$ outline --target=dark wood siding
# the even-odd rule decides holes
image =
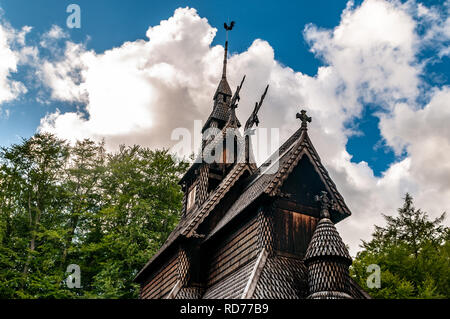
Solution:
[[[227,236],[217,240],[218,245],[211,250],[215,252],[210,259],[210,264],[207,282],[209,287],[210,286],[234,271],[239,267],[245,264],[257,256],[258,252],[259,226],[258,219],[256,213],[252,218],[239,228]]]
[[[280,209],[275,209],[273,218],[274,222],[274,229],[275,241],[274,245],[276,250],[282,252],[303,257],[305,253],[317,224],[317,218],[296,212]]]
[[[164,298],[171,290],[177,281],[179,277],[178,264],[178,255],[174,253],[174,256],[168,260],[168,262],[159,269],[152,278],[149,279],[141,288],[141,299],[155,299]]]

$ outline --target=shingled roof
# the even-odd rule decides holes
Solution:
[[[203,295],[202,299],[303,299],[307,297],[308,291],[307,268],[303,260],[299,258],[276,255],[268,257],[264,260],[254,258],[245,265],[239,268],[222,280],[211,286]],[[352,298],[359,299],[371,298],[353,279],[349,278],[350,290],[349,292]]]
[[[227,68],[228,40],[225,45],[222,76],[213,98],[214,102],[213,110],[212,111],[204,125],[202,131],[202,133],[208,128],[212,120],[218,120],[223,122],[227,122],[230,117],[231,110],[229,105],[230,101],[230,97],[232,96],[232,92],[227,80],[226,74]],[[220,98],[221,94],[224,98]]]
[[[191,237],[199,225],[221,200],[225,195],[227,190],[233,186],[245,172],[252,172],[252,167],[247,163],[237,163],[216,189],[205,201],[204,203],[185,216],[183,216],[178,224],[168,237],[166,241],[163,245],[138,274],[135,280],[138,279],[150,264],[155,260],[171,245],[180,237]]]
[[[335,226],[332,221],[328,218],[322,218],[319,222],[313,235],[305,256],[305,260],[312,260],[316,258],[327,257],[338,257],[347,260],[350,265],[352,260],[346,247]]]
[[[136,279],[144,272],[146,268],[180,237],[192,237],[198,227],[225,195],[228,190],[241,177],[244,172],[248,172],[251,174],[244,182],[244,189],[239,197],[216,226],[209,234],[206,234],[206,241],[212,237],[220,230],[243,211],[247,207],[263,194],[270,196],[276,195],[276,192],[293,169],[298,163],[302,156],[308,156],[312,162],[328,191],[337,204],[336,208],[333,212],[333,220],[338,221],[352,214],[351,213],[320,160],[320,159],[309,138],[306,130],[299,129],[267,160],[256,171],[249,163],[237,163],[216,189],[209,196],[201,206],[182,218],[161,248],[138,274]],[[278,163],[278,169],[272,174],[266,173]]]
[[[369,296],[347,275],[351,258],[334,224],[352,214],[321,161],[308,135],[307,124],[312,120],[303,109],[296,117],[301,120],[301,127],[293,134],[259,167],[254,164],[250,136],[242,137],[238,129],[241,125],[235,113],[240,97],[240,92],[245,76],[233,95],[226,77],[228,40],[225,45],[222,76],[213,98],[215,105],[202,130],[203,138],[202,148],[197,158],[179,182],[185,192],[183,212],[180,220],[163,245],[136,276],[135,281],[140,283],[144,298],[198,298],[229,299],[268,298],[272,299],[325,298],[365,298]],[[258,113],[268,89],[268,85],[247,121],[244,130],[247,134],[259,122]],[[234,22],[223,25],[227,31],[233,29]],[[231,135],[234,139],[232,146],[223,141],[229,141]],[[319,216],[318,205],[314,200],[322,202]],[[205,130],[210,128],[218,130],[213,133]],[[227,144],[225,150],[217,147]],[[314,197],[318,192],[323,195]]]
[[[224,217],[210,233],[206,238],[209,239],[238,215],[261,195],[266,194],[270,196],[276,195],[277,191],[298,163],[302,156],[308,156],[316,169],[328,191],[337,204],[336,208],[333,212],[333,219],[337,222],[352,214],[345,203],[345,202],[328,173],[322,164],[319,157],[310,140],[306,131],[299,129],[262,165],[258,169],[252,176],[250,176],[242,194],[230,208]],[[267,173],[277,164],[278,166],[277,171],[271,174]]]

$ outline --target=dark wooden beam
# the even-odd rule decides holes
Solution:
[[[296,202],[286,199],[278,199],[275,203],[275,207],[284,210],[301,213],[307,215],[314,217],[319,217],[320,211],[320,209],[316,207],[305,205],[300,204]]]
[[[209,173],[209,178],[217,179],[218,180],[222,180],[223,178],[223,176],[221,175],[210,172]]]

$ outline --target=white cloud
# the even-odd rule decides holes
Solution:
[[[27,90],[23,83],[11,79],[11,74],[17,72],[17,68],[20,61],[20,51],[13,47],[14,44],[24,45],[25,39],[25,35],[32,29],[28,27],[24,27],[21,31],[18,31],[9,26],[9,24],[4,21],[0,10],[0,86],[0,104],[13,100],[21,94],[26,92]]]
[[[384,1],[368,0],[356,9],[350,3],[342,15],[340,25],[333,30],[319,30],[314,26],[308,26],[305,31],[305,37],[310,43],[313,52],[322,57],[333,67],[342,79],[347,91],[356,94],[348,97],[351,104],[347,108],[350,112],[357,103],[356,99],[361,96],[365,102],[389,102],[393,99],[400,99],[404,98],[413,101],[418,93],[418,75],[421,70],[415,63],[415,50],[418,43],[418,38],[415,32],[416,23],[410,15],[397,4]]]
[[[57,25],[52,25],[51,29],[47,32],[42,35],[40,43],[40,46],[44,48],[48,48],[54,50],[56,46],[55,45],[58,40],[65,39],[69,37],[68,33],[63,30],[62,28]]]
[[[332,30],[322,30],[312,25],[306,26],[304,34],[313,52],[325,62],[313,77],[297,72],[277,62],[274,57],[274,51],[268,42],[257,39],[245,52],[233,54],[229,61],[228,78],[234,89],[243,75],[247,75],[238,112],[241,122],[245,122],[266,84],[271,86],[260,116],[262,124],[267,127],[280,127],[282,140],[299,127],[294,115],[303,105],[314,118],[310,128],[310,135],[324,162],[353,212],[353,216],[342,222],[338,229],[355,254],[360,239],[368,239],[373,229],[371,225],[383,223],[381,213],[392,213],[403,203],[401,198],[408,190],[415,196],[417,205],[435,216],[450,207],[450,157],[449,130],[445,124],[450,120],[448,87],[438,88],[429,93],[430,101],[426,107],[415,104],[421,93],[423,65],[417,61],[417,53],[429,39],[417,33],[418,18],[426,16],[432,28],[443,18],[433,19],[425,6],[419,8],[413,1],[405,4],[380,0],[366,0],[360,7],[354,7],[351,2],[343,13],[339,26]],[[174,128],[185,127],[192,131],[194,119],[206,119],[212,108],[212,96],[220,78],[223,46],[210,46],[217,30],[192,9],[176,9],[174,16],[147,30],[148,39],[129,42],[100,54],[86,50],[83,45],[68,42],[64,55],[57,60],[43,62],[38,76],[50,87],[52,99],[79,103],[79,112],[55,112],[42,119],[40,129],[51,132],[70,140],[88,137],[96,139],[106,138],[107,147],[114,148],[120,143],[145,145],[153,147],[169,147],[171,133]],[[346,149],[348,137],[356,133],[345,126],[360,117],[365,106],[365,101],[380,104],[380,131],[388,146],[400,153],[406,150],[407,156],[394,164],[379,177],[374,176],[372,169],[365,162],[353,163]]]
[[[85,50],[82,46],[68,42],[63,59],[56,62],[45,61],[40,71],[40,76],[51,89],[52,98],[63,101],[83,102],[87,104],[85,109],[87,116],[77,113],[51,114],[42,121],[41,128],[53,131],[68,139],[77,136],[100,138],[105,136],[108,144],[113,145],[120,143],[136,143],[158,147],[167,146],[167,141],[173,128],[184,127],[195,119],[204,118],[221,67],[217,64],[223,51],[221,47],[210,48],[216,30],[210,27],[206,19],[201,19],[194,9],[178,9],[172,18],[146,31],[150,41],[125,42],[121,47],[111,49],[101,54]],[[74,135],[73,130],[81,133]]]

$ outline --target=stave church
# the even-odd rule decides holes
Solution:
[[[212,110],[202,130],[203,141],[199,159],[195,160],[179,182],[184,193],[183,206],[179,223],[159,250],[137,274],[135,281],[140,284],[140,298],[145,299],[347,299],[355,298],[364,299],[371,297],[348,275],[352,259],[334,224],[350,216],[350,211],[319,157],[308,134],[308,125],[311,121],[304,110],[297,114],[300,128],[282,144],[277,151],[258,167],[254,161],[250,131],[259,123],[258,112],[268,91],[268,86],[245,124],[243,137],[239,132],[241,125],[236,115],[236,110],[245,78],[233,93],[227,81],[228,38],[225,44],[222,76],[213,97]],[[227,143],[230,132],[236,132],[232,143]],[[227,32],[233,28],[234,22],[229,26],[225,24]],[[204,155],[212,156],[213,160],[206,160]]]

